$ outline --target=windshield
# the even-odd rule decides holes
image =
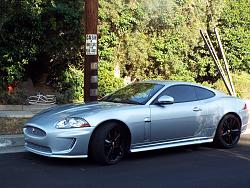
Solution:
[[[148,100],[155,95],[160,89],[164,87],[164,85],[151,83],[134,83],[118,90],[115,92],[107,96],[106,96],[102,99],[99,101],[114,102],[119,103],[138,104],[146,104]]]

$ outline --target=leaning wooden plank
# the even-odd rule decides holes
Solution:
[[[206,37],[202,30],[200,30],[201,35],[211,55],[214,61],[217,68],[218,69],[224,83],[230,95],[234,95],[233,94],[231,90],[230,86],[225,75],[224,71],[221,66],[219,62],[219,59],[214,49],[210,39],[207,33],[206,32]]]
[[[220,38],[219,33],[217,28],[214,29],[215,33],[219,46],[220,54],[221,52],[222,56],[225,66],[227,75],[228,75],[229,80],[232,90],[234,96],[236,96],[236,93],[235,88],[233,83],[231,73],[230,75],[229,67],[224,51]]]

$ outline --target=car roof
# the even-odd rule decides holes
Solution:
[[[142,81],[142,83],[149,83],[160,84],[168,86],[173,85],[185,84],[190,85],[201,86],[201,85],[194,83],[181,81],[167,80],[149,80],[145,81]]]
[[[189,82],[180,81],[170,80],[145,80],[147,81],[143,81],[139,83],[148,83],[161,84],[166,86],[179,85],[183,84],[188,85],[195,86],[207,89],[211,91],[212,91],[218,95],[224,95],[222,96],[226,95],[226,94],[217,90],[213,89],[209,87],[204,86],[200,84]]]

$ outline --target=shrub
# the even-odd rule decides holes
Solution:
[[[23,104],[27,104],[26,100],[28,96],[21,90],[17,88],[17,90],[16,88],[12,94],[10,94],[6,91],[4,91],[4,90],[0,92],[0,104],[3,105],[11,104],[14,105]]]
[[[59,85],[60,94],[57,95],[57,101],[60,103],[83,101],[84,95],[84,71],[80,70],[73,66],[69,66],[62,74]],[[110,93],[123,86],[124,82],[122,78],[116,77],[114,75],[114,67],[109,63],[100,61],[99,65],[98,74],[99,81],[98,79],[98,96],[101,97]]]
[[[99,97],[101,97],[106,95],[110,93],[123,86],[124,86],[124,82],[122,78],[116,77],[114,75],[114,66],[109,63],[102,61],[101,60],[99,64],[98,75],[99,79],[98,80],[98,93]]]
[[[84,74],[82,70],[80,70],[73,66],[69,66],[63,73],[62,71],[62,76],[60,77],[59,92],[64,96],[58,95],[59,102],[65,103],[67,102],[82,101],[84,96],[83,88],[84,86]]]

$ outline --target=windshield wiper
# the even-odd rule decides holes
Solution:
[[[129,104],[134,104],[143,105],[143,104],[137,101],[133,101],[128,99],[129,100],[116,100],[104,99],[106,100],[101,100],[99,101],[106,102],[120,103]]]
[[[131,104],[135,104],[144,105],[140,102],[131,100],[127,99],[129,100],[120,101],[123,103]]]

